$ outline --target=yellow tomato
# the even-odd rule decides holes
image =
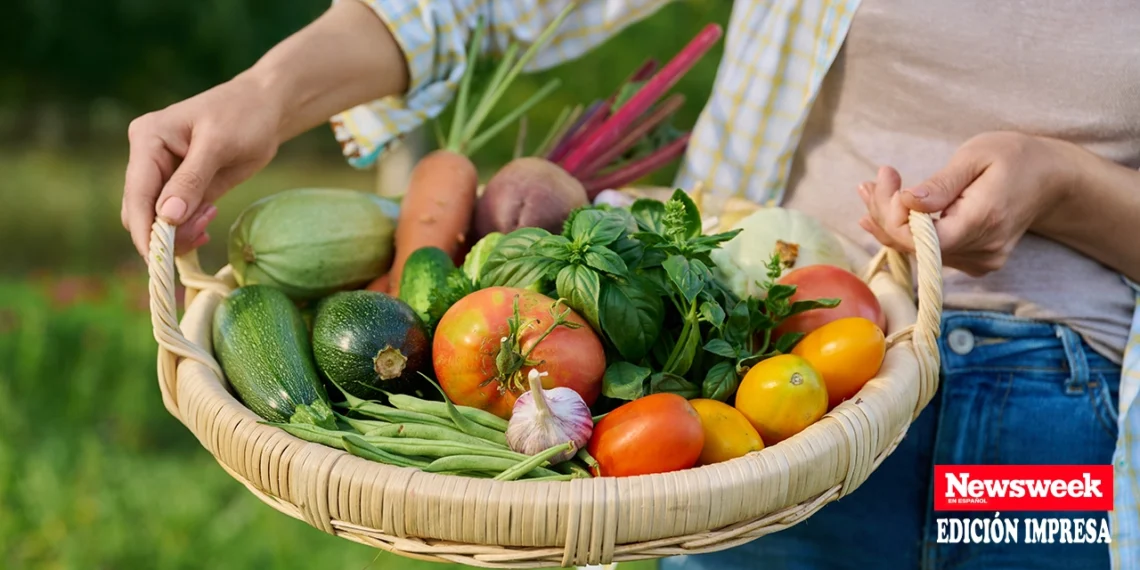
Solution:
[[[820,374],[804,359],[790,353],[769,358],[758,363],[749,370],[738,389],[735,406],[756,429],[765,443],[771,445],[795,435],[818,420],[827,412],[828,395]]]
[[[705,436],[701,453],[697,465],[706,465],[734,459],[753,451],[758,451],[764,448],[764,443],[759,434],[740,411],[725,403],[711,399],[696,399],[688,401],[699,415]]]
[[[886,344],[883,332],[874,322],[864,318],[852,317],[837,320],[822,326],[801,339],[791,353],[808,361],[821,375],[829,396],[829,408],[833,408],[844,400],[852,397],[871,379],[877,375],[885,356]]]

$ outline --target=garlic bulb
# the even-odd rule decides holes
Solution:
[[[506,433],[506,437],[510,448],[519,453],[533,455],[568,441],[574,443],[574,449],[553,456],[550,460],[551,465],[568,460],[587,444],[592,434],[594,425],[590,409],[581,396],[574,389],[559,387],[547,390],[542,387],[541,377],[548,374],[531,369],[528,376],[530,390],[521,395],[515,403]]]

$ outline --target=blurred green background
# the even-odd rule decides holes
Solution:
[[[12,0],[0,25],[0,156],[0,569],[189,569],[268,568],[281,569],[448,568],[395,557],[324,534],[263,505],[223,471],[182,425],[165,413],[156,384],[154,343],[147,311],[146,273],[119,221],[126,152],[126,125],[134,116],[163,107],[226,80],[253,63],[264,51],[320,14],[329,3],[315,0],[237,0],[194,2]],[[666,62],[707,22],[727,23],[731,2],[676,1],[583,58],[546,72],[520,78],[495,115],[522,102],[550,76],[563,77],[563,87],[527,116],[531,132],[545,131],[563,108],[607,96],[648,57]],[[271,193],[300,186],[329,186],[373,190],[377,172],[354,170],[344,162],[328,127],[321,127],[286,144],[270,166],[221,200],[218,219],[209,227],[214,240],[201,251],[203,266],[213,270],[225,264],[224,245],[228,227],[247,204]],[[688,99],[675,124],[690,129],[712,85],[721,52],[719,45],[674,87]],[[509,130],[473,158],[488,173],[511,158],[515,133]],[[650,183],[670,184],[676,164],[653,176]]]

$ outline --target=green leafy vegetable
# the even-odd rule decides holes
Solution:
[[[603,380],[602,394],[610,398],[629,401],[645,396],[645,380],[649,378],[652,372],[649,368],[642,367],[628,362],[618,361],[610,365],[606,370]]]

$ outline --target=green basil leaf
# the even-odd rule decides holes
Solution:
[[[691,270],[695,273],[697,278],[701,282],[702,287],[714,280],[714,278],[708,264],[697,257],[689,258],[689,263]]]
[[[648,291],[658,297],[667,297],[670,293],[671,287],[668,277],[663,269],[658,266],[640,272],[641,281],[648,287],[652,287]]]
[[[521,281],[525,281],[537,273],[545,275],[547,270],[560,266],[559,261],[551,259],[544,267],[535,267],[526,260],[529,248],[542,238],[552,234],[541,228],[528,227],[519,229],[504,236],[487,257],[480,272],[479,289],[495,286],[518,286],[525,287],[534,283],[539,279],[517,285]]]
[[[713,339],[704,345],[704,350],[714,354],[728,358],[736,359],[738,356],[736,348],[726,341],[722,339]]]
[[[709,323],[715,328],[720,329],[723,325],[726,316],[723,309],[720,304],[714,301],[704,301],[700,307],[700,314],[703,320]]]
[[[693,238],[688,241],[690,251],[697,253],[712,251],[720,248],[721,244],[731,240],[744,230],[736,229],[727,232],[711,235],[701,235]]]
[[[570,247],[571,243],[569,239],[559,235],[549,235],[541,238],[534,243],[528,250],[527,254],[537,255],[563,261],[569,260],[571,253]]]
[[[618,255],[624,262],[628,270],[636,268],[640,266],[644,255],[644,247],[638,240],[627,237],[622,237],[609,246],[609,249]]]
[[[627,267],[625,261],[617,254],[611,250],[603,246],[591,246],[584,256],[584,260],[587,265],[598,271],[612,276],[623,277],[627,274]]]
[[[690,303],[694,301],[703,286],[702,275],[700,271],[695,271],[688,260],[684,256],[674,255],[666,259],[663,266],[670,280],[674,285],[679,293]],[[709,273],[706,267],[705,274]]]
[[[724,331],[726,340],[731,344],[738,346],[744,346],[753,329],[750,326],[751,320],[751,316],[747,302],[742,301],[735,304],[732,308],[729,313]]]
[[[699,325],[694,322],[688,324],[682,330],[681,337],[674,349],[671,361],[667,362],[664,371],[682,376],[688,372],[699,349],[701,339]]]
[[[788,299],[794,295],[796,291],[796,286],[790,285],[774,284],[769,287],[767,293],[767,300],[770,302],[778,300],[784,300]]]
[[[623,358],[629,361],[638,361],[646,355],[654,344],[662,327],[664,316],[664,309],[661,297],[652,293],[652,286],[634,276],[624,281],[606,280],[602,287],[599,310],[602,329]]]
[[[797,301],[791,304],[786,315],[788,317],[810,310],[834,308],[840,304],[841,300],[836,298],[821,299],[801,301]]]
[[[739,385],[739,377],[732,361],[722,361],[710,368],[702,384],[701,394],[703,398],[712,399],[724,402],[728,401],[735,393]]]
[[[666,242],[666,238],[660,234],[648,232],[636,232],[630,235],[631,237],[638,240],[644,245],[648,247],[655,246]]]
[[[652,370],[627,362],[620,361],[612,363],[606,370],[603,379],[602,394],[607,397],[620,400],[632,401],[645,395],[645,381],[651,374]]]
[[[683,220],[686,239],[692,239],[702,234],[702,223],[700,215],[700,211],[690,196],[683,189],[676,189],[670,200],[671,201],[677,200],[683,205],[684,211],[684,216]]]
[[[649,394],[662,393],[671,393],[679,395],[687,399],[692,399],[700,396],[701,390],[695,385],[682,377],[678,375],[664,372],[660,372],[650,376],[649,387]]]
[[[556,288],[559,297],[563,298],[570,307],[583,316],[594,330],[599,330],[599,304],[600,282],[599,276],[593,269],[580,265],[567,265],[560,270],[556,279]]]
[[[774,345],[774,351],[781,354],[788,354],[794,347],[805,335],[805,333],[799,332],[790,332],[780,335],[779,337]]]
[[[638,226],[643,232],[660,235],[665,233],[665,229],[663,221],[665,212],[665,208],[664,203],[653,199],[643,198],[635,201],[630,208],[630,212],[636,221]]]
[[[644,252],[641,263],[642,268],[653,268],[660,267],[668,257],[668,252],[655,248],[647,248]]]
[[[577,243],[595,245],[608,245],[618,239],[626,231],[626,219],[620,215],[600,210],[593,209],[581,211],[575,218],[571,226],[570,239]]]

